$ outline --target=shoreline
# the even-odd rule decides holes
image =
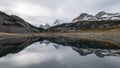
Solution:
[[[90,32],[89,33],[42,33],[38,35],[39,38],[41,36],[41,37],[68,37],[68,38],[77,38],[77,39],[95,40],[96,41],[108,42],[114,44],[120,45],[120,33],[113,33],[113,32],[112,33],[111,32],[99,32],[99,33],[94,33],[94,32],[91,32],[91,33]],[[37,36],[37,35],[36,36]]]
[[[116,30],[118,31],[100,31],[96,32],[98,31],[94,32],[96,31],[84,32],[79,32],[69,33],[71,32],[67,33],[62,33],[58,32],[60,33],[54,32],[56,33],[53,32],[49,33],[51,32],[41,33],[37,33],[29,34],[25,34],[11,33],[4,33],[0,32],[0,40],[4,39],[13,38],[29,37],[49,37],[47,38],[51,37],[49,38],[55,37],[53,38],[62,37],[75,38],[80,39],[91,40],[96,41],[107,42],[113,44],[120,45],[120,30]]]

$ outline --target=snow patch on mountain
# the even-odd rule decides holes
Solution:
[[[109,20],[120,20],[120,13],[107,13],[103,11],[100,12],[95,15],[95,16],[87,14],[88,13],[83,13],[79,15],[81,16],[79,16],[74,19],[73,20],[72,22],[85,21],[96,21]]]
[[[57,20],[52,24],[54,25],[49,25],[48,23],[44,25],[41,24],[39,27],[40,28],[47,29],[51,27],[56,26],[61,24],[59,20]]]

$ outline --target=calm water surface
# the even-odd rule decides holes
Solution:
[[[120,68],[120,47],[112,45],[112,44],[105,43],[101,42],[90,41],[71,39],[59,38],[61,39],[45,39],[27,38],[24,38],[20,39],[14,39],[4,40],[0,41],[0,61],[0,68]]]

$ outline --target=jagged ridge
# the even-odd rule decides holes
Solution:
[[[87,14],[88,13],[81,13],[80,16],[79,16],[74,19],[73,20],[72,22],[87,21],[96,21],[109,20],[120,20],[120,13],[107,13],[103,11],[100,12],[95,15],[95,16]]]

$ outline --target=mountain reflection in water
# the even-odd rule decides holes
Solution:
[[[43,59],[39,57],[39,55],[41,54],[41,57],[42,55],[44,53],[45,55],[47,51],[47,55],[48,57],[47,58],[50,58],[50,56],[52,56],[52,55],[57,55],[59,57],[59,63],[60,63],[60,59],[62,59],[63,58],[66,59],[67,61],[66,62],[72,60],[71,63],[72,66],[74,66],[75,64],[72,64],[79,61],[78,60],[84,60],[79,58],[79,57],[92,56],[93,59],[96,56],[96,57],[98,57],[98,58],[106,59],[106,57],[110,56],[109,57],[118,57],[119,58],[120,57],[120,46],[117,45],[111,44],[110,43],[105,43],[106,42],[90,41],[90,40],[74,39],[74,38],[64,38],[64,37],[58,37],[58,38],[36,38],[36,37],[31,37],[31,38],[11,38],[11,39],[4,39],[4,40],[0,40],[0,56],[1,58],[0,58],[0,67],[2,65],[3,62],[5,64],[5,62],[2,61],[5,61],[5,58],[9,58],[10,61],[10,58],[15,57],[15,55],[20,56],[20,53],[22,53],[23,52],[23,55],[24,53],[27,54],[28,57],[27,58],[25,58],[22,56],[23,58],[22,58],[22,61],[21,61],[21,59],[18,61],[18,59],[17,62],[21,61],[22,62],[22,64],[25,64],[25,63],[23,63],[23,61],[25,62],[25,60],[27,60],[28,59],[31,58],[30,56],[32,55],[29,55],[31,53],[33,55],[34,55],[33,52],[36,52],[36,51],[41,53],[37,53],[38,56],[35,56],[34,57],[32,56],[32,58],[34,58],[33,61],[35,58]],[[61,64],[58,64],[57,68],[66,68],[67,65],[64,65],[65,62],[61,61],[62,63]],[[4,65],[2,68],[23,68],[23,67],[19,66],[18,67],[9,67],[9,65]],[[39,66],[39,67],[33,66],[33,67],[30,67],[29,66],[24,68],[39,68],[39,67],[42,67],[42,68],[47,68],[45,67],[46,65],[45,66]],[[51,48],[51,47],[54,47],[56,50],[54,50],[52,51],[52,50],[50,50],[47,47],[50,47]],[[60,56],[56,54],[60,53],[60,54],[63,53],[65,55],[61,56],[61,58],[60,58]],[[12,62],[8,61],[8,59],[7,59],[6,63],[11,64]],[[65,58],[65,56],[68,56],[69,57],[69,60],[67,60],[68,58]],[[73,56],[76,59],[76,61],[73,61]],[[77,63],[78,65],[76,68],[79,68],[80,66],[79,66],[79,63]],[[46,60],[47,61],[46,64],[48,63],[51,64],[51,62],[49,62]],[[56,67],[51,66],[51,68],[56,68]],[[49,55],[48,52],[52,53],[52,55],[51,54]],[[44,52],[44,49],[46,50],[46,52]],[[35,60],[35,62],[38,61],[38,59],[37,60]],[[4,66],[8,66],[8,67],[4,67]],[[34,45],[34,46],[31,46],[31,45]],[[36,47],[36,45],[39,45]],[[25,52],[28,52],[28,53],[25,53]],[[17,58],[14,58],[16,60]],[[69,67],[69,68],[72,68],[72,67]],[[44,48],[43,46],[45,46]],[[31,47],[30,49],[29,47]],[[70,53],[70,55],[68,55]],[[43,57],[44,59],[46,59]],[[91,57],[89,57],[90,59]],[[80,63],[81,65],[82,63]],[[91,66],[90,68],[92,68]],[[95,56],[92,55],[95,55]],[[49,59],[52,60],[52,59]],[[57,61],[54,61],[57,62]],[[7,62],[10,62],[10,63]],[[88,62],[85,62],[88,63]],[[63,67],[60,66],[63,66]],[[105,68],[102,66],[102,67]],[[40,43],[38,44],[38,43]],[[58,50],[56,51],[56,50]],[[57,52],[58,51],[58,53]],[[78,56],[80,56],[78,57]],[[3,59],[4,58],[4,60]],[[89,59],[87,58],[87,59]],[[30,60],[29,61],[30,62]],[[74,62],[72,63],[72,62]],[[59,66],[59,65],[61,65]],[[119,65],[118,66],[119,67]],[[37,44],[36,44],[37,43]],[[37,50],[38,50],[38,51]],[[60,51],[60,52],[59,52]],[[42,52],[43,52],[43,53]],[[56,53],[55,53],[56,52]],[[84,58],[85,59],[85,58]],[[12,60],[13,61],[13,60]],[[31,60],[32,61],[32,60]],[[45,62],[45,61],[44,61]],[[28,63],[28,62],[27,62]],[[99,65],[98,65],[99,66]]]

